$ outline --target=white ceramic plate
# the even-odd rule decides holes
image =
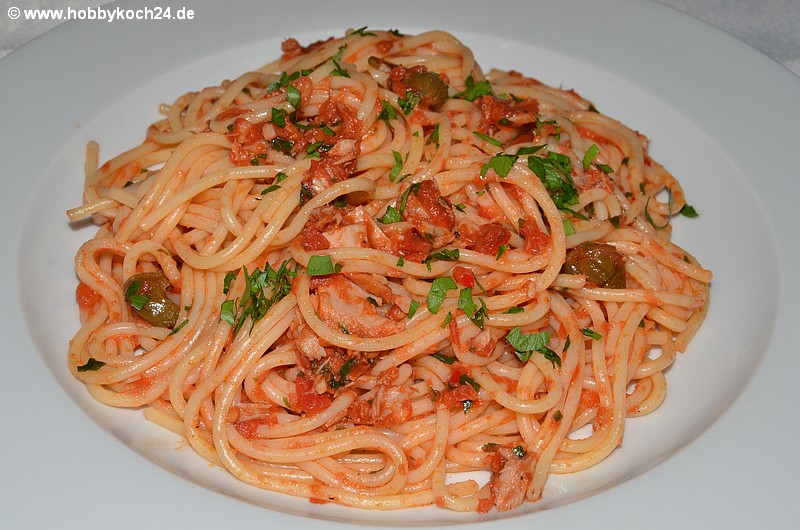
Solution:
[[[480,521],[482,526],[503,529],[522,524],[625,528],[790,527],[798,524],[796,469],[800,469],[796,440],[800,435],[794,388],[800,364],[793,327],[800,317],[799,236],[794,198],[800,196],[794,153],[800,143],[800,80],[737,40],[658,4],[636,0],[543,2],[378,2],[347,0],[340,2],[281,2],[257,7],[228,1],[193,3],[193,22],[74,22],[61,26],[0,61],[0,158],[3,175],[0,244],[6,256],[0,267],[0,327],[3,357],[0,522],[9,527],[204,528],[273,525],[313,528],[343,527],[343,522],[390,526],[429,526]],[[66,369],[66,346],[77,326],[72,259],[79,244],[92,235],[92,227],[70,227],[63,212],[81,201],[83,147],[89,139],[99,140],[103,160],[140,141],[162,102],[277,58],[282,38],[294,36],[304,43],[365,25],[414,32],[436,28],[447,29],[473,48],[482,66],[517,70],[551,84],[575,89],[602,110],[652,138],[652,154],[678,177],[700,218],[675,220],[675,239],[715,272],[710,314],[699,335],[668,374],[668,399],[654,415],[629,421],[623,446],[601,465],[579,475],[551,478],[542,501],[502,516],[451,513],[432,508],[389,513],[373,513],[293,499],[245,486],[199,459],[175,437],[144,421],[140,412],[108,409],[93,402]]]

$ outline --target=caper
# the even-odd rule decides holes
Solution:
[[[412,90],[418,94],[420,98],[420,103],[433,110],[439,109],[448,100],[448,86],[435,72],[427,71],[412,73],[408,79],[408,83]]]
[[[585,275],[589,282],[601,287],[621,289],[626,287],[626,281],[624,259],[621,253],[612,246],[607,244],[594,242],[585,242],[570,250],[567,255],[562,271],[567,274],[576,274]]]
[[[177,321],[180,309],[167,295],[165,290],[171,285],[161,270],[154,272],[149,272],[137,274],[129,278],[124,285],[125,297],[138,316],[150,323],[160,327],[173,328]]]

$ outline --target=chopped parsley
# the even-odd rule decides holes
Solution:
[[[80,372],[96,371],[103,367],[106,363],[95,359],[90,357],[84,365],[77,366],[77,371]]]
[[[398,106],[402,109],[403,113],[407,115],[411,113],[420,101],[420,96],[412,90],[407,90],[405,96],[406,97],[398,97]]]
[[[393,160],[393,165],[390,171],[389,176],[389,180],[393,183],[397,179],[401,172],[403,167],[403,158],[400,152],[392,150]]]
[[[478,131],[473,131],[473,135],[474,135],[483,140],[495,146],[499,147],[503,147],[503,142],[500,141]]]
[[[444,248],[435,252],[427,257],[423,262],[430,271],[431,269],[431,261],[435,259],[435,260],[446,261],[454,262],[460,260],[460,253],[459,249],[448,249]]]
[[[596,340],[600,340],[603,336],[598,333],[590,328],[584,328],[580,330],[582,334],[586,336]]]
[[[328,381],[327,382],[329,388],[332,389],[340,388],[348,383],[347,375],[349,374],[353,367],[355,367],[358,361],[356,358],[348,358],[339,369],[336,374],[331,373]]]
[[[449,290],[453,290],[457,289],[457,284],[451,277],[443,277],[434,279],[426,300],[426,304],[430,312],[436,314],[439,310]]]
[[[542,354],[546,359],[551,361],[555,365],[561,365],[561,358],[552,350],[547,347],[550,337],[550,331],[532,333],[526,334],[521,332],[519,326],[515,326],[506,336],[506,341],[513,347],[518,358],[524,363],[528,361],[534,352]]]
[[[462,385],[469,384],[476,392],[480,392],[480,386],[473,378],[466,374],[462,374],[459,378],[459,384]]]
[[[528,166],[544,185],[557,208],[564,210],[579,202],[577,189],[572,178],[572,167],[569,157],[555,152],[548,152],[546,157],[528,156]]]
[[[369,36],[376,36],[376,34],[371,32],[366,32],[367,26],[363,26],[363,27],[357,29],[351,32],[350,35]]]
[[[436,353],[432,354],[432,358],[433,357],[441,362],[445,363],[446,364],[451,365],[455,363],[457,359],[455,356],[446,356],[442,354],[438,353]]]
[[[582,164],[584,171],[588,170],[594,160],[600,151],[596,144],[592,144],[589,148],[584,155],[582,159]]]
[[[235,327],[233,334],[237,334],[247,320],[251,321],[251,331],[255,323],[265,316],[269,308],[286,296],[291,290],[292,278],[297,275],[297,268],[293,271],[288,268],[291,260],[287,259],[275,270],[268,262],[263,270],[257,269],[250,274],[246,267],[242,268],[246,283],[245,290],[240,300],[226,300],[221,307],[220,319]],[[224,290],[226,293],[236,273],[229,273],[225,278]]]
[[[420,306],[419,302],[415,300],[411,300],[409,307],[408,318],[412,318],[415,314]]]
[[[472,323],[476,325],[479,329],[484,330],[485,318],[488,315],[488,309],[483,299],[479,298],[479,305],[474,302],[471,287],[467,287],[460,290],[459,295],[458,308],[464,311]]]
[[[390,224],[402,221],[403,219],[402,215],[399,210],[398,210],[392,206],[388,206],[386,211],[384,215],[380,220],[382,224]]]
[[[486,80],[475,82],[472,72],[470,73],[465,80],[466,89],[458,93],[453,96],[454,98],[463,99],[471,102],[480,96],[489,95],[493,95],[493,91],[490,83]]]
[[[514,164],[518,159],[518,155],[506,154],[501,153],[493,156],[488,162],[481,167],[480,175],[484,177],[489,169],[493,169],[498,176],[502,178],[506,177],[512,168]]]
[[[337,273],[341,271],[342,265],[337,263],[335,266],[330,255],[315,255],[310,257],[306,271],[309,276],[319,276]]]

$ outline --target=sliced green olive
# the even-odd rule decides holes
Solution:
[[[173,328],[177,321],[180,311],[179,307],[166,295],[166,289],[171,285],[162,271],[157,271],[137,274],[128,279],[124,285],[125,297],[138,316],[150,323],[160,327]]]
[[[576,274],[585,275],[589,282],[601,287],[621,289],[626,287],[626,281],[624,259],[621,253],[612,246],[607,244],[592,242],[586,242],[570,250],[567,255],[562,271],[567,274]]]
[[[409,86],[420,96],[420,103],[433,110],[439,109],[448,100],[448,86],[435,72],[427,71],[413,73],[409,76],[408,81]]]

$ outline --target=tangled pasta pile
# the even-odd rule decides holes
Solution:
[[[553,88],[515,72],[482,71],[469,49],[445,31],[412,35],[363,28],[306,46],[286,39],[281,60],[235,79],[179,97],[147,131],[146,141],[98,166],[98,145],[89,144],[83,205],[67,212],[73,221],[92,216],[99,229],[76,255],[81,326],[69,346],[69,367],[98,401],[117,407],[144,407],[146,417],[185,437],[198,454],[254,486],[310,499],[372,509],[392,509],[433,504],[455,510],[508,510],[541,497],[548,474],[577,472],[599,463],[621,443],[626,418],[649,413],[665,399],[665,371],[699,327],[706,313],[711,275],[689,253],[670,242],[672,215],[695,215],[675,178],[648,155],[648,139],[600,112],[573,91]],[[453,480],[454,472],[487,470],[489,481]]]

